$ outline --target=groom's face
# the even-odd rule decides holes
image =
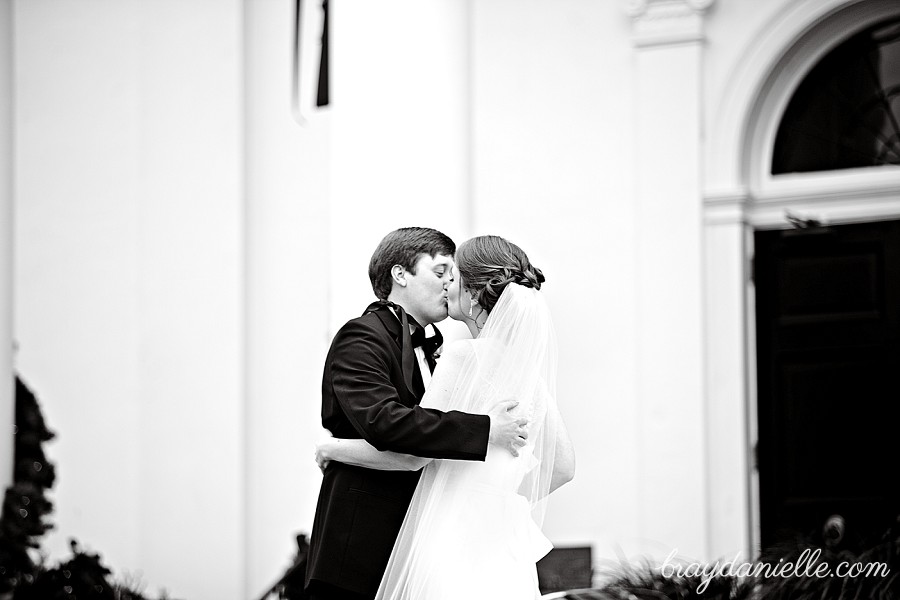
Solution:
[[[416,263],[415,274],[406,271],[407,289],[406,309],[423,325],[439,322],[446,318],[448,314],[448,306],[447,289],[453,280],[453,257],[439,254],[433,257],[423,253]]]

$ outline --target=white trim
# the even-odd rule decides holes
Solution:
[[[835,196],[810,198],[802,197],[773,199],[758,204],[745,212],[746,221],[756,229],[787,228],[786,213],[790,213],[804,219],[814,219],[825,224],[831,224],[875,221],[900,218],[900,200],[894,191],[894,195],[861,192],[839,197]]]
[[[741,321],[744,325],[744,334],[745,366],[743,376],[743,383],[746,391],[745,404],[745,431],[747,438],[749,484],[747,501],[749,510],[746,524],[751,557],[754,549],[760,548],[761,540],[759,486],[759,478],[755,454],[758,443],[758,421],[756,343],[756,326],[755,285],[752,279],[752,258],[755,254],[753,228],[748,226],[742,231],[746,259],[740,264],[745,276],[743,313]]]
[[[733,190],[724,190],[719,192],[707,194],[704,200],[703,212],[704,222],[708,225],[736,223],[746,222],[746,207],[750,193],[743,188]]]

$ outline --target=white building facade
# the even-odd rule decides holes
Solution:
[[[756,441],[753,297],[750,275],[754,230],[786,227],[785,210],[834,223],[900,218],[900,168],[874,167],[773,176],[769,167],[780,117],[798,85],[821,57],[859,30],[900,16],[896,0],[332,0],[330,6],[331,106],[304,110],[302,124],[292,110],[295,3],[290,0],[3,0],[0,11],[0,127],[4,147],[0,177],[0,371],[18,373],[35,392],[57,439],[46,448],[58,471],[53,531],[45,542],[52,558],[65,556],[70,536],[102,555],[108,567],[190,600],[257,598],[280,576],[294,554],[294,535],[311,527],[320,476],[314,460],[322,363],[333,333],[373,299],[365,271],[372,250],[387,231],[410,224],[439,228],[458,241],[483,233],[503,235],[520,244],[543,271],[560,341],[560,404],[579,456],[576,479],[557,493],[544,530],[557,545],[591,545],[597,571],[619,557],[664,557],[672,551],[701,560],[753,554],[759,542],[758,493],[752,453]],[[12,422],[12,385],[0,389],[1,426]],[[463,329],[448,322],[447,336],[462,336]]]

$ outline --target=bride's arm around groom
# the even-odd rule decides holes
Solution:
[[[316,459],[323,472],[331,461],[379,470],[418,471],[430,462],[432,458],[409,454],[388,450],[380,450],[365,439],[352,439],[330,438],[317,445]],[[447,345],[441,356],[439,367],[435,371],[430,384],[422,400],[422,406],[443,408],[448,405],[462,365],[471,351],[470,343],[464,339]],[[517,405],[513,398],[497,403],[487,415],[494,421]],[[421,445],[416,445],[417,453],[422,454]],[[403,436],[403,432],[394,432],[395,436]]]

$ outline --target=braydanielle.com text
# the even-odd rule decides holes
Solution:
[[[725,562],[716,561],[712,564],[673,562],[677,554],[677,549],[673,549],[659,569],[663,577],[701,577],[701,582],[696,591],[702,594],[712,579],[723,576],[736,577],[820,577],[886,577],[891,572],[886,563],[876,562],[869,563],[851,562],[841,562],[832,570],[831,565],[819,561],[821,550],[804,549],[796,562],[785,562],[783,558],[774,564],[762,563],[739,562],[740,552],[733,559]]]

